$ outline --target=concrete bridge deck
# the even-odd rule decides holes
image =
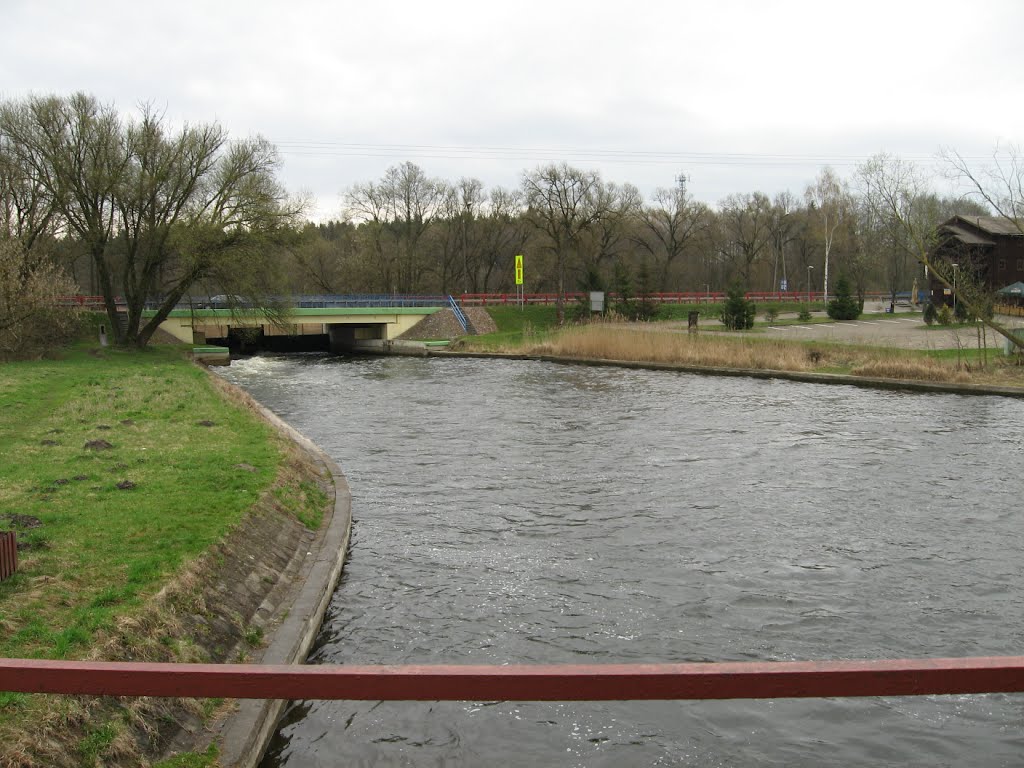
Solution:
[[[338,352],[373,346],[392,340],[409,330],[425,317],[442,310],[444,306],[345,307],[291,308],[278,318],[261,309],[174,309],[159,328],[185,343],[201,344],[232,339],[243,339],[255,337],[266,339],[274,337],[326,337],[325,343],[331,351]]]

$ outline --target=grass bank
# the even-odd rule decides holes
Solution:
[[[498,351],[510,353],[673,364],[704,367],[840,374],[898,380],[1005,386],[1024,386],[1024,370],[1013,361],[989,355],[984,366],[977,350],[944,351],[908,350],[834,343],[785,341],[765,338],[755,334],[739,337],[708,333],[689,334],[655,323],[645,326],[603,322],[567,327],[559,331],[552,327],[531,335],[525,332],[516,343],[476,347],[475,340],[468,340],[461,348],[470,351]]]
[[[186,361],[180,347],[154,347],[143,352],[81,346],[54,360],[6,364],[0,371],[0,529],[16,529],[21,547],[18,573],[0,584],[0,656],[41,658],[105,658],[112,639],[133,626],[135,645],[118,652],[138,659],[195,660],[196,650],[151,620],[138,623],[156,594],[240,523],[261,497],[274,499],[276,505],[316,527],[326,496],[308,477],[280,481],[292,447],[252,413],[217,388],[205,372]],[[0,765],[135,764],[125,736],[125,714],[108,712],[97,722],[92,708],[74,697],[42,697],[0,693]],[[44,759],[17,747],[48,729],[81,732],[78,741],[58,764],[59,745]]]
[[[467,342],[477,351],[505,351],[519,348],[524,344],[538,342],[559,331],[556,306],[527,305],[521,308],[511,305],[485,307],[499,329],[495,332],[474,337]],[[663,303],[658,306],[655,321],[669,323],[686,323],[690,311],[699,311],[701,321],[718,320],[725,305],[719,302],[702,304],[677,304]],[[774,309],[779,313],[794,313],[806,308],[806,304],[791,302],[758,305],[758,326],[769,325],[763,318],[763,310]],[[570,318],[576,305],[572,302],[566,306],[566,316]],[[791,318],[770,324],[794,324],[801,321]],[[820,302],[811,304],[811,310],[823,310],[825,305]],[[816,318],[812,322],[826,322],[826,319]]]

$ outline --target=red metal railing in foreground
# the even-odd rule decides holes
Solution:
[[[0,691],[32,693],[327,700],[520,701],[679,700],[970,694],[1024,691],[1024,657],[979,657],[971,658],[850,661],[517,666],[287,666],[126,663],[0,659]]]
[[[7,532],[0,531],[0,581],[4,580],[15,573],[18,567],[17,546],[17,540],[15,531]]]

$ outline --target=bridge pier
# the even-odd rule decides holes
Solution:
[[[379,343],[387,339],[387,327],[383,324],[364,324],[327,324],[330,351],[334,354],[359,351],[361,344],[369,342],[366,346],[376,348],[380,347]]]

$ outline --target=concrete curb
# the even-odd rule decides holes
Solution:
[[[1024,399],[1024,388],[1000,387],[983,385],[947,383],[863,377],[835,374],[796,372],[768,369],[739,369],[688,365],[682,364],[566,357],[562,356],[427,350],[430,357],[458,357],[490,359],[531,360],[560,364],[613,367],[646,370],[672,371],[713,376],[746,377],[764,379],[776,379],[810,383],[857,386],[863,388],[918,392],[970,395],[1001,396]]]
[[[334,505],[308,552],[295,555],[304,559],[296,574],[297,595],[286,607],[287,613],[273,632],[259,660],[263,664],[303,664],[317,634],[343,569],[351,532],[351,495],[347,481],[339,466],[318,446],[276,415],[245,395],[260,416],[323,464],[332,476],[334,484]],[[221,725],[216,739],[220,749],[219,761],[223,768],[256,768],[273,735],[287,702],[283,700],[242,700],[235,711]]]

